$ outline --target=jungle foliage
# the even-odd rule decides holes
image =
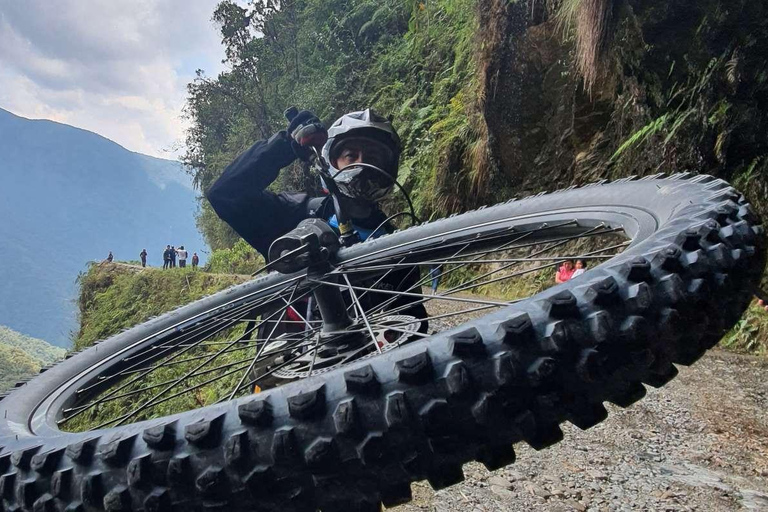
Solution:
[[[220,28],[230,70],[212,79],[201,72],[190,86],[187,113],[194,125],[188,134],[185,162],[192,168],[196,185],[204,192],[235,156],[255,141],[266,138],[287,125],[282,113],[290,104],[315,111],[327,123],[346,112],[372,106],[385,115],[392,115],[406,147],[402,160],[400,180],[409,188],[421,213],[459,211],[468,200],[458,195],[456,184],[438,172],[451,148],[467,147],[479,138],[473,123],[475,90],[473,58],[473,42],[477,25],[474,0],[436,0],[421,2],[394,0],[346,0],[330,2],[326,0],[256,1],[244,8],[227,0],[220,3],[212,17]],[[219,221],[204,199],[198,222],[212,248],[232,246],[238,237]],[[283,172],[273,188],[316,191],[318,186],[297,165]]]
[[[766,212],[768,67],[761,50],[768,45],[768,8],[763,2],[708,0],[701,1],[579,0],[516,1],[494,0],[341,0],[251,1],[244,7],[229,0],[221,1],[213,15],[222,37],[229,71],[209,78],[201,70],[190,86],[186,113],[192,122],[185,158],[201,191],[205,191],[240,151],[286,126],[281,112],[290,104],[316,111],[326,123],[348,111],[371,106],[392,117],[406,144],[399,179],[412,192],[420,217],[431,218],[522,195],[608,178],[678,171],[707,172],[729,179],[746,190],[760,211]],[[212,248],[231,247],[238,238],[203,201],[198,222]],[[316,191],[318,186],[297,164],[280,174],[274,189]],[[387,207],[402,207],[396,196]]]
[[[192,122],[185,158],[201,191],[205,191],[239,152],[285,126],[282,110],[291,104],[314,110],[328,123],[345,112],[371,106],[392,117],[406,144],[399,178],[414,197],[419,216],[429,219],[516,197],[607,179],[684,171],[712,174],[728,180],[743,191],[762,216],[768,215],[768,64],[763,53],[768,44],[768,3],[743,0],[427,0],[340,0],[251,1],[244,7],[227,0],[219,4],[213,17],[221,32],[229,70],[214,78],[201,73],[189,87],[187,113]],[[203,201],[198,222],[212,248],[231,248],[238,238]],[[316,186],[299,165],[283,172],[273,188],[314,191]],[[396,196],[386,208],[403,209]]]

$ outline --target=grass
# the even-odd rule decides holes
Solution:
[[[567,34],[570,28],[575,33],[576,47],[576,67],[583,78],[586,90],[590,90],[604,73],[606,55],[610,46],[610,42],[614,33],[614,0],[564,0],[561,4],[557,16],[560,25]]]
[[[768,312],[753,302],[739,321],[721,341],[721,347],[740,353],[746,353],[763,356],[768,356]]]
[[[79,277],[80,293],[78,303],[80,319],[80,328],[74,340],[74,350],[83,349],[122,330],[136,325],[162,313],[244,281],[242,276],[209,273],[189,268],[167,270],[147,268],[138,272],[118,265],[94,266]]]
[[[86,348],[97,340],[106,338],[165,312],[244,281],[242,276],[206,272],[189,268],[165,270],[148,268],[139,271],[118,265],[95,265],[79,278],[80,288],[79,302],[81,325],[74,343],[76,349]],[[117,418],[149,400],[152,395],[167,386],[162,384],[177,379],[192,371],[202,362],[224,346],[215,343],[233,339],[243,332],[244,325],[240,324],[214,337],[211,345],[194,349],[188,352],[133,383],[129,381],[137,375],[128,376],[122,383],[128,385],[118,394],[125,394],[146,386],[159,386],[151,393],[139,393],[108,401],[78,416],[63,426],[68,431],[82,431],[97,427],[107,419]],[[132,421],[162,416],[210,404],[222,398],[227,389],[231,389],[242,372],[220,378],[207,385],[202,384],[213,374],[198,375],[187,379],[181,383],[186,388],[202,385],[192,393],[187,393],[151,408],[143,408]],[[232,364],[252,356],[247,350],[233,350],[216,358],[217,366]],[[235,268],[254,263],[249,252]],[[223,257],[221,265],[233,263],[228,259]],[[111,392],[107,389],[102,395]]]

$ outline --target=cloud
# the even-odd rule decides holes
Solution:
[[[222,70],[223,49],[216,29],[210,20],[218,0],[60,0],[56,2],[45,0],[0,0],[0,106],[22,116],[34,118],[47,118],[97,132],[132,150],[156,156],[177,157],[186,125],[181,116],[186,96],[186,86],[194,77],[195,70],[199,68],[214,76]]]

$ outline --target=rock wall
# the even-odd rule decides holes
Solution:
[[[601,58],[605,71],[589,91],[585,89],[583,77],[576,69],[578,26],[570,27],[557,14],[565,2],[509,2],[481,0],[480,34],[483,39],[480,62],[485,84],[482,112],[487,125],[490,159],[518,195],[609,178],[686,170],[723,176],[745,191],[763,214],[767,213],[768,139],[768,71],[764,51],[768,44],[768,6],[765,2],[695,0],[607,0],[614,14]],[[577,9],[589,2],[576,0]],[[504,37],[487,37],[500,32]]]

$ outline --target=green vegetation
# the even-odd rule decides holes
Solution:
[[[97,340],[106,338],[174,308],[244,281],[247,276],[213,273],[201,270],[181,269],[140,269],[118,264],[106,265],[92,265],[79,279],[81,328],[74,342],[75,349],[87,348]],[[106,401],[101,405],[78,416],[66,424],[65,429],[76,431],[96,427],[106,419],[116,418],[142,404],[148,397],[147,393],[131,395],[132,390],[154,386],[158,392],[163,385],[193,370],[203,359],[212,355],[222,348],[222,343],[242,334],[243,324],[238,324],[207,341],[207,345],[196,348],[169,362],[147,376],[132,383],[130,375],[124,383],[128,386],[120,392],[128,396]],[[194,394],[187,393],[149,410],[142,410],[136,419],[165,415],[209,404],[221,398],[225,390],[232,388],[254,355],[247,352],[252,348],[236,346],[216,358],[217,366],[226,367],[231,364],[240,371],[225,375],[232,368],[222,368],[216,375],[221,378],[199,388]],[[248,269],[255,264],[252,251],[241,247],[237,250],[215,251],[211,258],[213,265],[226,266],[231,265],[238,270]],[[212,373],[205,373],[186,380],[182,388],[196,386],[211,378]]]
[[[0,344],[15,347],[24,351],[31,357],[39,362],[43,365],[51,364],[63,358],[66,351],[61,348],[55,347],[45,341],[20,334],[4,326],[0,326]]]
[[[244,8],[230,1],[220,2],[213,19],[219,24],[230,70],[212,79],[201,74],[189,87],[188,114],[193,124],[187,139],[188,150],[184,160],[192,169],[196,185],[204,192],[233,158],[256,140],[266,138],[287,125],[282,113],[289,104],[311,109],[328,122],[346,112],[370,106],[393,118],[405,144],[400,180],[410,190],[421,213],[427,218],[434,212],[442,214],[481,204],[491,187],[484,157],[484,133],[477,102],[484,82],[475,80],[477,67],[474,40],[478,23],[474,0],[435,0],[428,2],[353,0],[338,1],[310,0],[278,5],[272,2],[254,3]],[[212,249],[231,247],[237,238],[203,200],[198,222]],[[318,184],[297,165],[283,172],[274,187],[318,192]],[[454,178],[467,183],[475,193],[472,197],[459,193]],[[389,208],[402,207],[396,197]],[[467,165],[471,172],[459,172]]]
[[[106,399],[98,405],[74,417],[62,427],[69,431],[81,431],[97,428],[105,422],[122,417],[132,411],[137,413],[129,421],[135,421],[168,415],[212,404],[223,398],[234,388],[256,354],[254,345],[226,347],[230,340],[238,338],[244,331],[244,324],[240,324],[207,341],[207,345],[194,348],[185,352],[178,351],[165,359],[164,363],[147,375],[130,375],[120,382],[120,388],[113,386],[104,391],[99,397]],[[159,392],[168,389],[163,401],[152,407],[145,406],[155,393]],[[198,370],[199,365],[216,355],[214,363],[202,370]],[[183,376],[197,372],[194,376],[178,382]],[[193,393],[185,392],[193,388]],[[216,354],[224,349],[221,355]]]
[[[0,343],[0,391],[4,391],[11,387],[18,381],[24,378],[32,376],[38,373],[41,367],[39,362],[21,349]]]
[[[4,326],[0,326],[0,390],[6,389],[22,378],[29,377],[36,374],[42,366],[50,365],[62,359],[65,354],[65,350],[51,345],[42,340],[23,335]]]
[[[78,304],[80,315],[80,328],[74,340],[74,348],[78,350],[89,346],[93,343],[169,310],[244,281],[243,276],[209,273],[189,268],[168,270],[154,269],[136,269],[119,265],[93,265],[79,277],[80,293]]]
[[[742,318],[730,332],[725,336],[721,342],[722,347],[739,352],[743,352],[766,356],[768,355],[768,313],[761,307],[755,303],[746,311]]]
[[[205,268],[207,272],[249,275],[255,272],[264,266],[265,262],[263,257],[244,240],[240,239],[230,248],[218,249],[213,252]]]

